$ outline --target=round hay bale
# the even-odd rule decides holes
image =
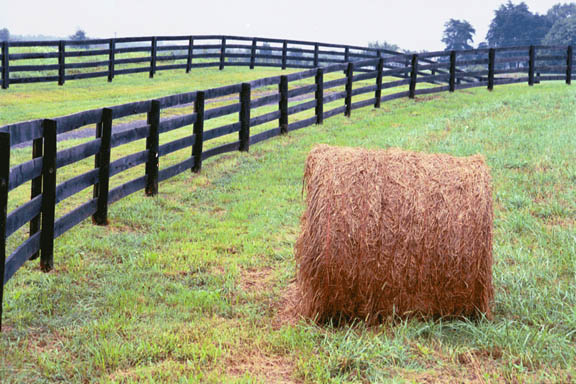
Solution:
[[[391,316],[458,317],[475,317],[480,314],[490,317],[490,305],[493,297],[492,276],[492,235],[493,217],[491,175],[481,155],[462,158],[441,154],[416,153],[398,149],[374,150],[319,145],[312,150],[307,159],[304,181],[307,207],[301,219],[301,233],[294,250],[299,267],[297,281],[301,297],[299,309],[303,315],[321,322],[361,319],[373,324]]]

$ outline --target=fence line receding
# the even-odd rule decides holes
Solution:
[[[251,146],[270,138],[316,124],[336,115],[350,116],[355,109],[371,106],[377,108],[384,102],[396,99],[481,86],[492,90],[496,85],[524,82],[530,85],[546,80],[561,80],[570,85],[572,78],[572,47],[533,46],[415,54],[398,54],[352,61],[351,48],[343,51],[348,61],[280,76],[265,78],[243,83],[88,111],[51,119],[39,119],[0,127],[0,285],[0,301],[6,283],[24,263],[39,256],[41,269],[48,272],[54,266],[54,240],[89,217],[98,225],[108,224],[108,205],[143,189],[147,196],[157,196],[160,182],[187,171],[200,172],[203,160],[232,151],[248,151]],[[88,126],[96,126],[94,137],[80,144],[60,149],[62,135]],[[94,168],[63,181],[57,178],[60,168],[94,157]],[[58,215],[55,208],[63,201],[91,189],[91,197],[64,214]],[[18,164],[10,164],[11,150],[25,143],[32,144],[32,156],[29,161]],[[30,187],[30,200],[9,211],[8,204],[15,188]],[[139,150],[111,161],[117,147],[144,141]],[[135,170],[140,165],[144,171],[131,180],[111,187],[111,178]],[[290,66],[287,53],[291,48],[283,42],[279,64],[282,68]],[[6,241],[18,231],[23,239],[10,250]],[[119,129],[125,118],[146,117],[131,124],[130,129]],[[112,59],[119,52],[113,48],[123,39],[116,39],[106,52]],[[185,56],[187,70],[193,68],[195,56],[189,52]],[[313,64],[320,65],[319,53],[325,52],[314,45]],[[188,154],[174,162],[170,155],[183,150]],[[157,43],[163,38],[154,38],[154,55],[165,47]],[[163,66],[150,62],[150,77]],[[227,38],[221,41],[226,48],[238,48]],[[221,58],[231,56],[218,55],[219,65],[232,65]],[[117,73],[112,65],[106,75],[112,78]],[[251,52],[260,49],[251,39]],[[179,133],[178,139],[168,138],[170,133]],[[196,46],[195,39],[189,37],[189,46]],[[253,66],[255,55],[250,55],[248,63]],[[224,106],[213,102],[229,100]],[[179,108],[185,112],[177,114],[171,112]],[[7,55],[4,49],[3,74]],[[66,80],[68,75],[61,74],[60,80]],[[10,43],[23,46],[27,43]],[[265,124],[273,127],[261,128]]]

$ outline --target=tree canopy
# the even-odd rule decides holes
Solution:
[[[72,40],[79,41],[87,40],[87,36],[84,30],[80,29],[78,29],[74,34],[69,37],[71,41]]]
[[[576,3],[558,3],[548,10],[546,16],[552,24],[570,17],[576,16]]]
[[[543,44],[548,45],[576,45],[576,16],[572,16],[567,18],[558,20],[552,27],[546,35],[543,41]]]
[[[492,21],[486,37],[491,47],[515,46],[522,45],[539,44],[543,39],[553,24],[548,17],[544,15],[533,14],[528,8],[524,1],[516,5],[509,1],[502,5],[495,12],[495,16]]]
[[[368,47],[371,48],[394,51],[400,51],[400,47],[398,45],[384,41],[381,42],[379,41],[368,42]]]
[[[472,48],[471,43],[473,43],[473,37],[476,31],[468,21],[462,20],[451,19],[445,23],[445,27],[442,41],[446,46],[446,50],[463,50]]]

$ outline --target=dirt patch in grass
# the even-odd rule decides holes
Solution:
[[[284,290],[280,299],[278,302],[274,312],[275,314],[272,322],[274,329],[278,329],[286,325],[293,326],[301,319],[300,312],[298,308],[300,297],[295,280],[292,280]]]
[[[483,383],[505,383],[514,382],[498,374],[498,360],[501,356],[501,351],[497,350],[490,351],[484,350],[475,350],[460,353],[456,355],[454,361],[449,361],[439,354],[438,359],[445,361],[442,368],[430,366],[428,370],[417,372],[398,372],[397,376],[405,379],[410,382],[421,383]]]
[[[240,348],[236,347],[225,361],[226,373],[228,376],[238,378],[249,377],[263,383],[297,383],[301,381],[294,378],[295,365],[290,356],[277,354],[263,349],[255,344],[243,343]],[[262,303],[273,308],[275,313],[277,303],[269,302],[270,292],[274,289],[276,272],[275,268],[268,266],[257,268],[247,268],[241,272],[238,284],[245,293],[249,295],[248,300]],[[275,323],[276,319],[274,316],[273,320]],[[281,302],[285,299],[283,296]]]
[[[557,226],[564,228],[572,228],[576,226],[576,219],[571,217],[562,217],[554,216],[554,217],[547,219],[545,223],[548,228],[550,229]]]
[[[268,291],[272,288],[273,284],[272,280],[274,271],[272,267],[266,267],[262,268],[248,268],[242,272],[240,281],[240,285],[244,291],[249,292],[255,292]]]
[[[226,372],[229,376],[236,377],[242,377],[248,375],[254,378],[258,378],[262,383],[300,383],[301,381],[293,377],[294,368],[294,364],[288,357],[269,354],[263,351],[255,350],[253,351],[243,351],[243,353],[237,353],[226,360]]]

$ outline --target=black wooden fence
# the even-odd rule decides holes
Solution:
[[[250,82],[88,111],[52,119],[40,119],[0,127],[0,269],[0,301],[4,285],[25,262],[40,255],[40,267],[45,271],[52,269],[54,262],[54,240],[90,216],[97,225],[107,224],[108,205],[140,190],[145,190],[146,195],[153,196],[158,193],[159,182],[189,170],[199,172],[205,159],[231,151],[248,151],[251,146],[267,139],[315,124],[322,124],[324,119],[338,115],[350,116],[353,110],[367,106],[380,107],[381,102],[407,97],[481,86],[492,90],[495,85],[525,82],[531,85],[544,80],[561,80],[570,85],[572,77],[572,47],[520,47],[402,55],[335,64],[286,75],[260,79]],[[94,140],[58,151],[57,136],[89,125],[97,125]],[[95,168],[58,184],[56,177],[58,169],[93,156],[95,160]],[[55,216],[55,205],[91,186],[94,197],[60,217]],[[10,192],[26,183],[30,184],[31,200],[8,212]],[[144,175],[110,189],[110,178],[139,165],[145,165]],[[10,163],[11,148],[30,141],[33,148],[31,160],[15,165]],[[118,147],[144,138],[146,143],[142,150],[111,162],[111,153]],[[7,239],[26,224],[30,227],[27,239],[7,255]],[[118,119],[143,114],[148,116],[137,127],[127,130],[118,130]],[[187,159],[163,168],[161,158],[186,148],[191,152]],[[235,121],[205,131],[205,122],[222,116],[237,117]],[[170,108],[194,104],[194,113],[161,117]],[[394,68],[394,64],[407,62],[411,76],[398,80],[389,77],[404,73],[404,67]],[[164,143],[165,133],[183,129],[184,137]],[[209,109],[210,101],[237,98],[238,102]],[[231,142],[214,146],[211,140],[232,134],[237,135]],[[269,89],[274,91],[255,97],[255,90]],[[262,131],[261,125],[273,122],[276,127]],[[480,80],[466,83],[461,80],[472,76]],[[456,71],[457,66],[468,69],[465,73]],[[297,114],[313,110],[313,116]],[[418,83],[426,83],[426,88],[419,88]],[[325,80],[327,74],[337,78]],[[437,59],[431,64],[429,58]]]
[[[138,73],[148,73],[151,79],[158,71],[169,70],[184,70],[188,73],[193,68],[217,67],[221,70],[228,66],[246,66],[252,69],[257,66],[286,68],[314,68],[339,63],[400,55],[402,53],[389,50],[346,45],[290,40],[234,36],[209,35],[211,36],[180,36],[134,37],[77,41],[64,40],[56,41],[26,41],[2,42],[0,57],[1,88],[7,89],[10,84],[21,84],[43,82],[55,82],[62,86],[68,80],[106,77],[110,82],[118,75]],[[409,61],[404,60],[385,64],[387,68],[405,68],[405,71],[394,76],[407,76]],[[464,81],[473,81],[473,78],[464,78]]]

